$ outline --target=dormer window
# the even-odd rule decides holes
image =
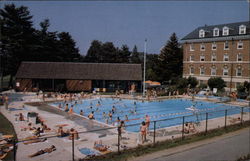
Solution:
[[[229,35],[229,28],[225,26],[224,28],[223,26],[223,36],[225,36]]]
[[[218,28],[214,28],[213,32],[213,36],[219,36],[219,29]]]
[[[202,28],[199,32],[199,37],[201,38],[205,37],[205,32]]]
[[[239,34],[246,34],[246,26],[245,25],[241,25],[240,27],[239,25]]]

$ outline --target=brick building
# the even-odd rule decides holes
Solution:
[[[199,83],[207,83],[207,80],[212,77],[219,77],[223,78],[227,85],[226,90],[235,90],[237,86],[245,81],[250,81],[250,25],[250,21],[245,21],[247,22],[242,22],[209,26],[205,25],[206,26],[199,27],[190,33],[182,39],[183,43],[183,77],[190,77],[188,76],[196,77],[199,81]]]

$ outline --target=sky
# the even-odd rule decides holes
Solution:
[[[76,46],[79,48],[82,55],[86,54],[93,40],[99,40],[103,42],[113,42],[116,47],[120,47],[124,44],[128,45],[131,51],[135,44],[140,52],[144,50],[144,40],[147,39],[147,53],[153,53],[158,54],[174,31],[179,39],[179,40],[196,28],[200,26],[221,24],[245,21],[249,21],[249,4],[247,0],[229,1],[224,0],[220,1],[169,1],[164,1],[7,1],[1,2],[1,9],[7,3],[13,3],[17,6],[27,6],[33,18],[33,24],[35,28],[40,29],[39,23],[47,18],[50,20],[50,31],[69,32],[76,42]]]

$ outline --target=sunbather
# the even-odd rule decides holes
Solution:
[[[94,144],[94,149],[98,150],[102,152],[107,151],[109,147],[105,145],[102,144],[102,140],[98,140],[100,141],[95,141]]]
[[[44,154],[45,153],[50,153],[56,150],[56,148],[53,144],[50,148],[47,148],[40,150],[37,152],[31,155],[29,155],[29,157],[33,157]]]
[[[68,130],[65,132],[62,127],[59,127],[57,133],[58,136],[60,137],[64,137],[69,135],[69,131]]]

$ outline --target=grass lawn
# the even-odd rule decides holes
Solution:
[[[15,131],[13,126],[5,116],[1,113],[0,114],[0,133],[2,133],[4,135],[14,135],[16,140],[16,137],[17,139]],[[13,157],[13,151],[12,151],[9,153],[8,154],[4,160],[8,161],[12,161],[14,160]]]

